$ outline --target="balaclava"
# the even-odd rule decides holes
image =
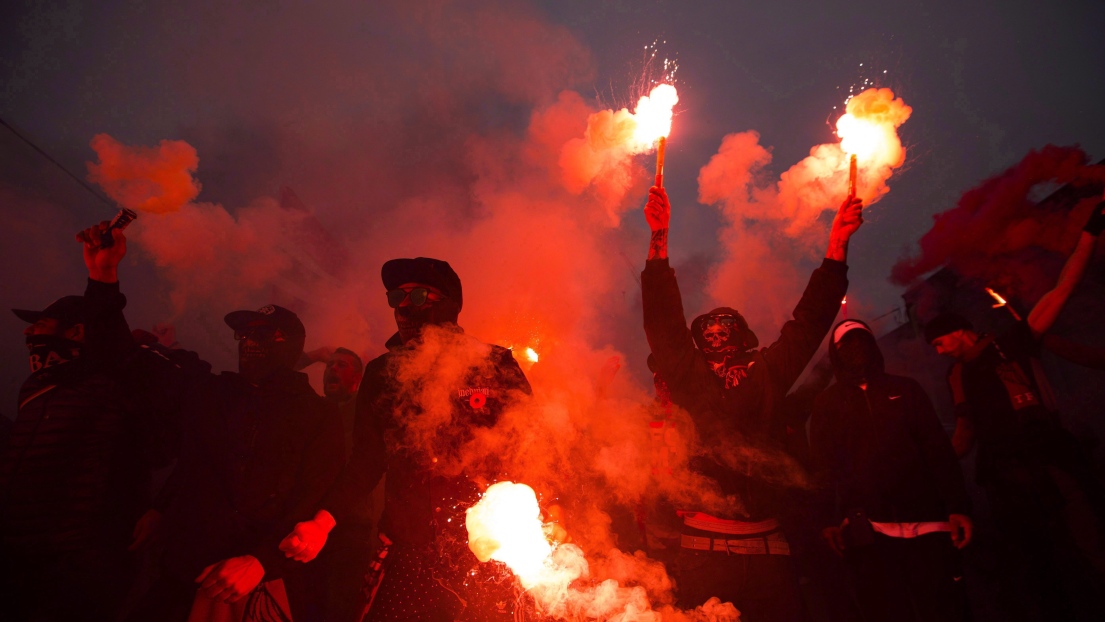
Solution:
[[[420,334],[424,326],[429,325],[456,324],[459,318],[460,306],[452,299],[447,297],[435,302],[427,302],[421,306],[408,305],[397,307],[395,311],[395,318],[401,333],[414,334]]]
[[[842,383],[857,386],[864,385],[884,374],[884,360],[871,329],[866,323],[854,320],[845,320],[837,325],[831,333],[832,339],[829,348],[830,358],[837,380]]]
[[[59,334],[53,335],[31,335],[26,337],[26,342],[29,352],[29,361],[32,374],[41,374],[48,373],[58,366],[80,358],[83,343],[65,337]]]
[[[746,321],[735,308],[721,307],[695,318],[691,325],[692,336],[695,343],[717,375],[725,381],[727,389],[736,386],[746,374],[749,352],[758,346],[758,340],[755,334],[750,330]],[[711,319],[733,317],[733,322],[728,326],[711,322]]]

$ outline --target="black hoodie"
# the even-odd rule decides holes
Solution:
[[[691,467],[717,482],[723,493],[739,495],[745,506],[747,517],[726,517],[756,520],[778,516],[782,509],[783,491],[767,480],[783,471],[790,475],[798,468],[785,453],[787,431],[782,408],[783,398],[812,358],[836,316],[847,287],[847,265],[828,258],[815,270],[789,321],[782,326],[777,341],[757,350],[758,341],[741,319],[734,325],[737,341],[718,345],[704,343],[704,316],[697,319],[688,327],[675,274],[667,259],[648,260],[642,275],[644,329],[659,373],[671,390],[673,402],[687,410],[694,422],[699,448]],[[734,309],[722,308],[712,312],[739,316]],[[745,454],[758,456],[758,463],[749,462]],[[732,469],[732,462],[748,461]]]
[[[815,403],[810,423],[811,454],[819,480],[825,488],[824,515],[820,519],[827,524],[839,524],[848,510],[862,509],[873,522],[914,522],[947,520],[949,514],[967,514],[969,504],[961,469],[950,442],[923,388],[913,379],[884,373],[882,357],[870,332],[854,329],[860,339],[871,341],[866,350],[870,356],[864,375],[844,365],[838,346],[830,338],[829,352],[837,382],[819,395]],[[833,496],[837,508],[831,509]]]

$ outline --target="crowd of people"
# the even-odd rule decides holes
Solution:
[[[18,412],[0,451],[0,522],[3,618],[13,620],[260,621],[510,620],[534,614],[514,586],[477,561],[467,547],[464,513],[496,473],[454,473],[448,454],[532,392],[511,350],[466,336],[457,323],[464,303],[461,279],[446,261],[422,257],[386,261],[380,275],[397,328],[383,354],[366,363],[350,348],[304,351],[307,330],[294,311],[276,305],[226,314],[227,334],[237,341],[238,371],[215,374],[197,354],[182,349],[169,329],[153,334],[130,330],[117,267],[127,251],[126,236],[104,223],[79,233],[89,279],[83,296],[65,296],[41,311],[21,310],[32,369],[18,396]],[[776,456],[802,465],[815,483],[805,523],[815,525],[823,547],[842,557],[860,619],[870,622],[971,620],[960,555],[976,532],[959,456],[977,444],[977,475],[991,508],[1002,553],[1000,584],[1020,619],[1101,620],[1105,614],[1105,492],[1082,448],[1062,426],[1038,359],[1042,340],[1085,272],[1105,224],[1105,201],[1096,207],[1056,284],[1014,328],[997,335],[979,334],[964,316],[942,315],[928,320],[923,335],[937,352],[955,359],[947,378],[958,422],[952,442],[918,381],[888,373],[871,325],[853,318],[833,325],[847,290],[848,242],[862,224],[862,201],[848,196],[833,219],[825,260],[813,273],[790,319],[765,347],[736,308],[719,307],[688,322],[668,252],[670,206],[664,189],[653,187],[644,211],[652,233],[641,282],[644,326],[654,379],[667,408],[682,408],[693,423],[695,444],[689,467],[741,502],[741,510],[718,516],[693,505],[671,508],[667,523],[677,525],[676,552],[666,559],[681,607],[691,609],[714,597],[734,603],[746,622],[796,622],[810,619],[796,560],[805,547],[791,525],[798,494],[747,456]],[[413,386],[447,397],[453,427],[437,455],[405,441],[409,421],[429,405],[409,398]],[[835,382],[818,395],[796,426],[785,398],[826,339]],[[465,350],[463,369],[411,378],[405,367],[432,334],[438,347]],[[301,369],[323,362],[323,397],[317,394]]]

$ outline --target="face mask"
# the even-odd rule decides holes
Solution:
[[[291,369],[300,352],[293,352],[296,348],[295,344],[281,337],[279,340],[270,334],[259,334],[247,333],[240,336],[238,343],[239,357],[239,373],[251,382],[256,383],[261,381],[280,369]]]
[[[408,305],[395,308],[395,318],[400,335],[404,342],[420,336],[423,326],[456,323],[460,312],[453,300],[447,298],[439,301],[418,306]]]
[[[25,338],[29,351],[29,361],[32,374],[36,374],[44,370],[72,361],[80,356],[82,343],[57,335],[32,335]]]
[[[850,384],[864,384],[883,371],[883,359],[873,336],[865,331],[854,331],[844,337],[837,346],[837,355],[839,379]]]

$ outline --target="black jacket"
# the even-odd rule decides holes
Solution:
[[[872,521],[883,522],[946,521],[949,514],[968,514],[969,503],[962,473],[951,443],[922,387],[913,379],[884,373],[871,377],[865,390],[856,385],[839,382],[826,389],[816,400],[810,422],[811,453],[819,481],[826,487],[825,505],[821,509],[823,526],[838,525],[849,510],[862,509]]]
[[[476,500],[481,490],[467,477],[444,477],[438,474],[424,454],[401,446],[400,417],[419,417],[418,407],[403,402],[396,372],[401,359],[411,352],[411,346],[403,346],[396,336],[388,342],[389,351],[367,363],[357,400],[353,454],[323,506],[332,513],[339,524],[345,516],[355,515],[358,501],[370,493],[386,471],[384,511],[379,530],[398,544],[416,547],[441,543],[442,538],[465,542],[464,510]],[[509,349],[496,346],[482,346],[488,349],[487,359],[478,367],[470,368],[457,385],[441,389],[453,401],[451,417],[460,436],[478,427],[491,427],[497,422],[505,406],[519,395],[532,393],[529,384]]]
[[[315,393],[304,374],[288,370],[274,374],[255,387],[238,374],[227,372],[214,376],[195,356],[188,365],[184,356],[172,361],[153,351],[135,346],[121,312],[126,302],[117,285],[90,281],[86,296],[97,310],[88,332],[114,336],[115,373],[139,395],[179,414],[181,435],[179,462],[159,504],[164,513],[161,529],[166,548],[163,566],[177,579],[190,581],[210,564],[235,556],[253,555],[263,564],[266,579],[277,578],[296,566],[277,549],[280,541],[300,521],[311,518],[317,505],[341,469],[343,450],[342,425],[333,405]]]
[[[794,318],[783,325],[779,339],[769,346],[748,353],[743,376],[731,387],[713,371],[701,352],[696,348],[686,320],[674,271],[665,259],[648,261],[642,275],[644,328],[660,374],[671,390],[673,401],[688,411],[694,421],[700,442],[706,450],[729,447],[733,444],[754,449],[769,461],[781,460],[786,434],[786,425],[781,412],[783,399],[817,350],[833,322],[847,288],[847,265],[827,258],[814,272],[794,312]],[[716,460],[700,457],[691,464],[695,469],[716,480],[724,493],[739,495],[744,502],[748,519],[760,519],[777,515],[779,493],[755,472],[755,465],[744,473],[725,467]]]
[[[143,449],[148,437],[148,422],[116,381],[99,370],[86,355],[52,369],[50,374],[36,374],[27,379],[19,391],[18,413],[8,440],[0,449],[0,544],[7,550],[46,556],[94,549],[123,557],[136,520],[149,506],[150,467]]]

